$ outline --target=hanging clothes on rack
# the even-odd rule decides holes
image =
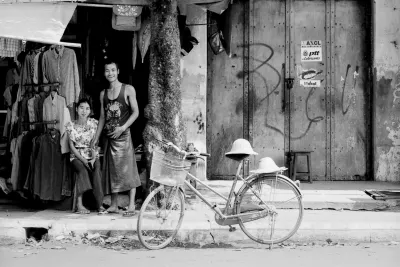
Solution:
[[[6,38],[0,38],[0,57],[12,57],[16,60],[17,59],[17,55],[22,51],[23,51],[23,47],[22,42],[21,40]]]
[[[44,101],[47,97],[47,93],[43,92],[39,92],[41,93],[38,93],[36,98],[35,99],[34,104],[34,108],[35,112],[36,122],[43,122],[43,105]],[[36,124],[35,126],[38,131],[40,132],[44,132],[44,128],[43,124]]]
[[[14,168],[17,169],[12,173],[14,189],[24,193],[25,197],[32,197],[46,201],[59,201],[67,196],[71,196],[72,188],[72,184],[71,173],[69,169],[69,154],[61,154],[60,137],[60,132],[56,129],[50,129],[41,134],[36,131],[30,131],[21,135],[17,140],[16,149],[24,150],[24,155],[20,154],[14,154],[19,157],[13,159],[20,164]],[[48,126],[59,123],[58,121],[45,121],[43,122],[35,122],[34,125],[44,124]],[[18,147],[20,138],[22,141]],[[20,168],[23,165],[24,170]]]
[[[39,97],[38,93],[37,95],[36,93],[33,97],[28,100],[27,105],[29,118],[29,122],[36,122],[38,121],[37,114],[35,111],[35,103]],[[30,126],[30,130],[32,130],[36,129],[36,125],[32,124]]]
[[[71,121],[70,113],[67,107],[65,98],[61,96],[54,92],[53,92],[44,100],[43,107],[43,120],[56,120],[59,122],[53,127],[58,130],[59,130],[60,134],[60,140],[61,150],[63,154],[69,152],[68,137],[66,133],[66,129],[65,125]]]
[[[14,191],[18,191],[20,190],[19,185],[20,184],[18,180],[19,175],[20,165],[21,149],[22,139],[26,133],[27,132],[24,132],[16,138],[13,142],[11,146],[12,160],[11,182]]]
[[[8,137],[9,131],[9,127],[11,123],[11,116],[12,110],[11,112],[12,104],[12,93],[11,95],[12,86],[8,86],[5,90],[3,94],[3,95],[5,102],[7,113],[5,122],[3,130],[3,137]]]
[[[19,70],[15,67],[13,67],[8,70],[6,74],[6,82],[5,86],[6,88],[10,86],[12,86],[16,84],[19,84],[20,80],[20,75]]]
[[[30,189],[33,194],[42,200],[60,201],[63,197],[63,193],[67,192],[70,196],[71,186],[65,188],[66,180],[69,180],[68,173],[65,167],[68,161],[68,157],[66,155],[62,155],[60,144],[60,131],[53,129],[40,136],[36,140],[37,145],[35,146],[37,156],[33,168],[34,168],[32,181],[30,181],[32,187]]]
[[[14,63],[13,62],[13,66],[7,72],[6,77],[5,88],[6,88],[3,94],[5,101],[7,113],[5,122],[3,130],[3,136],[8,138],[11,125],[12,117],[12,107],[15,101],[15,97],[18,90],[14,90],[14,85],[18,85],[20,81],[20,71],[18,66]]]
[[[32,92],[34,87],[30,86],[22,86],[25,85],[32,85],[34,84],[33,80],[34,76],[34,70],[35,72],[34,65],[35,67],[34,61],[37,54],[37,50],[32,50],[26,55],[25,60],[22,66],[21,73],[21,77],[20,88],[18,96],[18,101],[20,101],[27,91],[28,92]]]
[[[58,93],[66,98],[66,104],[69,108],[75,102],[79,101],[80,90],[81,92],[79,81],[79,75],[76,57],[74,50],[60,46],[56,45],[54,48],[44,52],[42,66],[43,75],[43,79],[46,79],[49,83],[53,83],[58,82],[61,84],[60,89]]]

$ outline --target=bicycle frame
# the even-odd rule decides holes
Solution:
[[[214,205],[211,203],[195,188],[186,180],[185,181],[186,186],[208,206],[219,216],[222,221],[225,221],[231,219],[237,219],[241,217],[250,217],[254,216],[258,219],[260,217],[265,217],[270,211],[269,209],[261,211],[250,212],[246,212],[238,214],[228,215],[229,210],[235,190],[238,179],[240,179],[246,183],[245,179],[239,174],[243,164],[243,161],[240,161],[230,192],[228,197],[225,196],[219,193],[193,175],[189,173],[190,178],[201,184],[207,188],[226,201],[225,210],[224,214],[216,205]],[[239,223],[234,220],[227,224],[229,225],[236,224]]]

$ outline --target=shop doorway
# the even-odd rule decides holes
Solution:
[[[286,95],[289,99],[289,113],[287,142],[290,150],[312,150],[314,179],[321,180],[362,180],[369,179],[371,132],[370,134],[371,80],[371,39],[370,35],[371,23],[370,3],[366,1],[327,0],[323,1],[299,1],[291,1],[290,8],[290,39],[289,78],[294,78],[293,87],[286,86]]]
[[[83,81],[85,93],[92,99],[94,108],[94,118],[98,119],[100,115],[100,102],[99,97],[102,90],[108,87],[108,83],[104,76],[104,57],[108,57],[118,61],[120,72],[118,77],[120,82],[132,85],[135,89],[139,110],[139,116],[131,127],[132,138],[134,147],[136,148],[143,143],[142,133],[144,129],[146,121],[144,117],[144,109],[148,102],[148,87],[149,67],[150,63],[149,56],[149,51],[143,58],[138,48],[135,63],[133,65],[133,49],[134,31],[122,31],[113,29],[111,24],[112,18],[112,9],[106,8],[92,8],[78,7],[78,17],[87,17],[87,30],[88,34],[84,54],[88,56],[84,60],[85,77]],[[144,9],[142,16],[148,16],[148,10]]]

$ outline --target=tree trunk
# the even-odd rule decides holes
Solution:
[[[143,135],[145,146],[145,155],[147,168],[148,175],[150,170],[152,152],[156,147],[160,147],[160,143],[155,139],[172,141],[175,145],[182,147],[185,143],[184,132],[184,125],[181,111],[180,70],[180,43],[177,16],[177,0],[154,0],[150,7],[151,11],[151,31],[150,54],[149,96],[149,103],[145,110],[145,116],[148,120],[147,124],[144,130]]]

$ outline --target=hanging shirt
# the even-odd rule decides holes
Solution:
[[[5,121],[3,131],[3,137],[8,137],[9,133],[10,127],[9,127],[11,123],[11,110],[9,109],[7,109],[7,112]]]
[[[20,77],[20,76],[15,68],[14,68],[7,70],[6,79],[6,83],[5,87],[7,88],[8,87],[19,83]]]
[[[17,56],[23,49],[22,41],[17,39],[5,38],[0,38],[0,57],[13,57],[16,61],[17,57]]]
[[[33,84],[34,68],[34,61],[36,54],[33,50],[30,53],[26,55],[25,60],[23,64],[21,69],[20,80],[20,84],[17,95],[17,101],[21,101],[26,92],[30,92],[33,91],[33,87],[29,86],[24,86]]]
[[[39,61],[39,57],[41,53],[40,53],[36,54],[36,55],[34,59],[34,66],[33,81],[36,84],[38,84],[38,71]]]
[[[27,106],[28,108],[29,122],[37,122],[37,120],[35,110],[35,103],[36,99],[40,96],[35,95],[34,97],[28,100]],[[30,125],[30,129],[32,130],[36,129],[35,125]]]
[[[18,187],[18,180],[20,168],[20,166],[21,148],[22,140],[26,133],[25,131],[24,133],[23,133],[17,137],[16,141],[14,148],[12,152],[12,161],[11,182],[14,191],[21,189],[19,188]]]
[[[57,54],[56,49],[50,50],[44,53],[43,58],[42,66],[43,72],[43,79],[46,79],[49,83],[53,83],[60,82],[61,84],[59,91],[60,95],[66,97],[66,106],[71,106],[75,102],[79,100],[80,89],[79,80],[79,75],[76,57],[74,50],[67,48],[63,47]]]
[[[11,120],[11,125],[14,125],[18,120],[18,101],[15,101],[13,105],[12,104]]]
[[[12,97],[11,93],[12,87],[10,86],[8,86],[5,90],[3,94],[3,96],[5,100],[6,105],[7,107],[11,107],[12,105]]]
[[[31,190],[33,194],[43,200],[59,201],[62,199],[64,170],[63,161],[63,156],[60,151],[60,133],[55,130],[53,131],[42,135],[38,137],[36,142],[39,142],[39,147],[35,148],[36,157],[35,161],[33,181],[28,182],[31,186]],[[33,179],[29,177],[33,174],[29,173],[28,175],[28,179]]]
[[[37,54],[33,51],[32,51],[27,55],[26,55],[22,70],[21,74],[22,80],[22,85],[29,84],[33,84],[35,58]]]
[[[40,52],[42,53],[39,53],[38,64],[37,72],[38,72],[37,76],[38,80],[38,84],[48,83],[47,79],[44,77],[43,72],[43,58],[44,52]]]
[[[67,135],[65,125],[71,120],[68,108],[66,106],[65,98],[57,94],[54,95],[54,98],[52,98],[51,94],[44,100],[43,107],[43,121],[47,121],[58,120],[57,124],[49,124],[47,128],[55,128],[59,130],[60,134],[60,139],[61,151],[63,154],[69,152],[68,136]]]
[[[29,117],[28,104],[28,100],[31,98],[27,96],[23,98],[19,104],[18,113],[19,111],[18,117],[19,115],[20,122],[22,122],[22,124],[20,124],[21,130],[22,131],[28,131],[30,128],[28,124],[26,123],[29,123]]]

